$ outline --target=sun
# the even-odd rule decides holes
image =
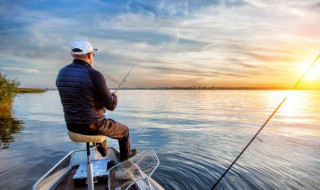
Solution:
[[[305,78],[307,81],[314,81],[320,79],[320,64],[319,62],[312,68],[311,69],[306,75]]]

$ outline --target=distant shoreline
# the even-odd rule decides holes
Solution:
[[[286,87],[159,87],[155,88],[122,88],[119,90],[289,90],[292,88]],[[316,89],[306,88],[298,88],[295,90],[320,90],[320,88]],[[110,88],[113,90],[115,90],[115,88]]]
[[[143,88],[121,88],[118,90],[290,90],[290,88],[288,87],[158,87],[150,88],[147,87]],[[58,89],[50,88],[43,89],[39,88],[18,88],[18,93],[41,93],[52,90],[56,90]],[[298,88],[294,90],[320,90],[320,88],[316,89],[308,88]],[[109,88],[112,90],[116,90],[116,88]]]
[[[17,93],[43,93],[47,91],[47,89],[35,88],[17,88]]]

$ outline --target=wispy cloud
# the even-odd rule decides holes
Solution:
[[[40,72],[39,70],[35,69],[27,69],[23,68],[11,67],[6,67],[2,68],[2,70],[7,71],[20,71],[24,73],[33,74],[39,74]]]

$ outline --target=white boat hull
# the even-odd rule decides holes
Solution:
[[[75,189],[79,190],[82,189],[88,189],[87,185],[79,186],[75,186],[73,176],[80,163],[86,162],[86,150],[75,150],[70,152],[63,158],[52,168],[33,185],[33,190],[45,190],[66,189],[70,190]],[[150,178],[147,180],[139,179],[135,180],[133,184],[129,189],[139,189],[137,190],[151,189],[150,184],[153,190],[164,190],[157,182]],[[112,147],[108,147],[108,153],[106,157],[102,157],[98,158],[99,160],[104,159],[108,159],[114,162],[115,165],[119,163],[119,153],[116,149]],[[98,182],[94,184],[94,189],[98,190],[101,189],[106,190],[104,189],[108,188],[108,183],[106,179],[97,177],[94,181]],[[110,170],[109,165],[106,169]],[[148,177],[144,174],[141,174],[146,177]],[[94,160],[94,154],[92,154]]]

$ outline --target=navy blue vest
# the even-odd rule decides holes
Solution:
[[[67,124],[90,124],[98,121],[97,109],[107,108],[109,110],[115,110],[117,103],[117,98],[111,94],[107,86],[104,78],[102,74],[96,70],[92,68],[89,64],[81,60],[75,59],[72,63],[66,66],[60,70],[56,80],[56,85],[58,89],[63,107],[64,112],[65,120]]]

